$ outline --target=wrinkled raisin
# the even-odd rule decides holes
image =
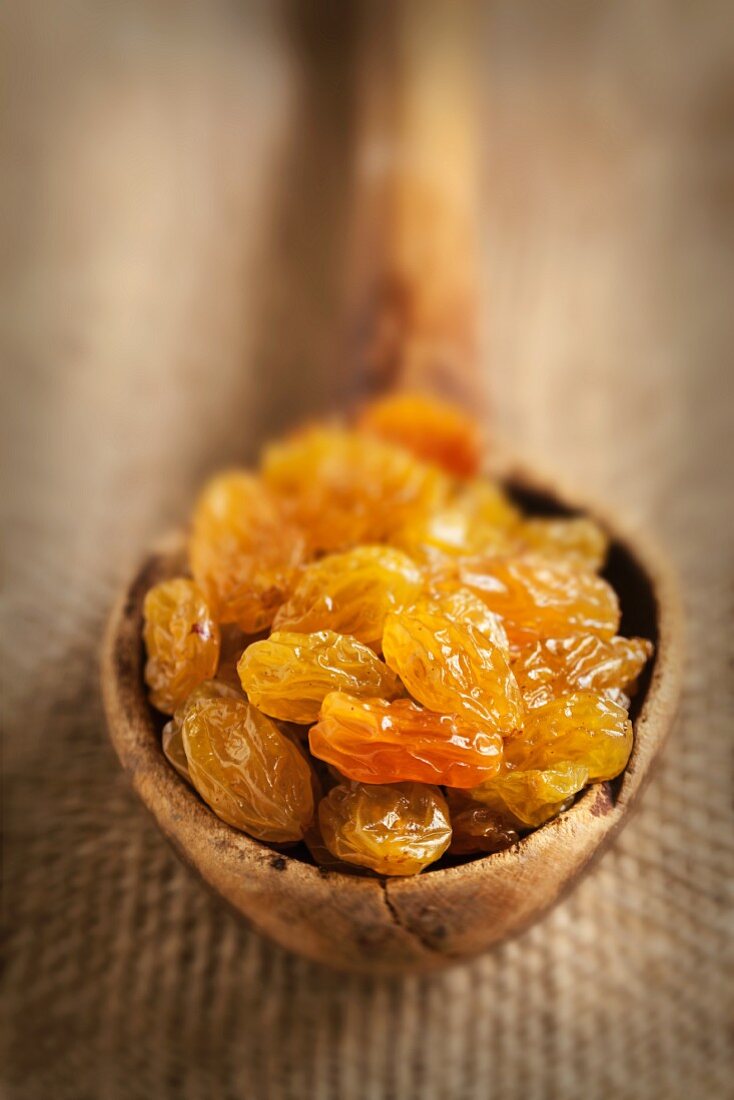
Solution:
[[[314,800],[311,769],[296,745],[280,731],[274,722],[244,700],[223,696],[201,700],[194,706],[187,709],[182,728],[182,736],[191,780],[201,796],[223,821],[261,840],[284,843],[299,841],[314,818]]]
[[[461,787],[474,786],[498,772],[502,761],[503,743],[499,733],[485,730],[480,723],[453,715],[435,713],[404,699],[391,702],[379,699],[358,699],[342,693],[332,693],[324,699],[318,723],[310,730],[309,741],[312,754],[328,762],[349,778],[367,783],[391,783],[410,780]]]
[[[270,625],[277,610],[289,593],[295,576],[294,569],[303,559],[304,543],[301,533],[285,519],[275,500],[261,481],[249,474],[237,471],[218,475],[204,488],[196,507],[190,544],[190,558],[193,575],[210,600],[221,623],[235,623],[246,633],[255,633]]]
[[[486,729],[510,734],[522,726],[522,703],[519,689],[503,652],[469,622],[459,623],[439,613],[421,610],[392,613],[387,617],[383,639],[383,649],[387,663],[400,677],[411,695],[425,706],[440,713],[460,714],[485,724]]]
[[[268,639],[253,643],[245,651],[238,666],[241,683],[251,702],[269,716],[304,724],[316,721],[322,701],[329,692],[341,690],[357,695],[393,697],[402,692],[397,677],[369,648],[352,637],[326,630],[308,634],[289,632],[273,632]]]
[[[178,578],[157,584],[146,595],[143,608],[144,620],[144,638],[147,651],[145,677],[153,706],[170,715],[199,683],[214,676],[217,668],[220,646],[220,633],[201,590],[190,579]]]
[[[379,874],[391,876],[416,874],[443,854],[450,844],[451,832],[448,807],[443,796],[436,788],[417,783],[405,783],[393,785],[372,785],[354,784],[335,786],[320,803],[318,815],[321,833],[326,847],[339,860],[367,868]]]
[[[333,554],[309,565],[303,572],[287,603],[278,611],[273,625],[275,630],[304,631],[330,630],[351,635],[376,649],[380,648],[385,618],[388,612],[412,603],[420,593],[423,583],[422,575],[409,557],[395,549],[384,546],[362,546],[340,554]]]

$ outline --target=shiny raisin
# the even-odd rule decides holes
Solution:
[[[343,553],[330,555],[306,567],[288,601],[279,610],[274,620],[273,629],[306,632],[326,629],[353,636],[376,649],[380,648],[385,618],[388,612],[411,603],[420,593],[423,582],[421,574],[410,558],[398,550],[385,546],[362,546]]]
[[[185,578],[178,578],[159,583],[147,592],[143,606],[144,624],[144,637],[147,653],[145,680],[150,690],[150,698],[153,705],[165,713],[172,714],[199,683],[214,676],[217,668],[220,646],[220,633],[202,592],[193,581]]]
[[[651,642],[640,638],[629,639],[617,636],[607,640],[591,634],[579,634],[561,638],[537,639],[522,646],[513,657],[511,666],[523,694],[525,706],[531,708],[544,705],[552,699],[579,690],[590,690],[600,693],[625,693],[633,690],[636,681],[653,650]]]
[[[427,610],[415,614],[411,611],[390,614],[386,620],[383,638],[383,650],[388,665],[398,674],[411,695],[425,706],[440,713],[459,714],[483,725],[486,730],[510,734],[522,726],[522,703],[519,689],[503,652],[469,622],[458,622],[442,614]]]
[[[457,407],[420,393],[398,393],[374,402],[365,409],[359,421],[359,427],[403,446],[422,459],[434,462],[456,476],[469,477],[478,471],[482,455],[482,438],[477,422]]]
[[[244,700],[224,696],[200,701],[187,709],[182,728],[182,736],[191,780],[201,796],[222,820],[258,839],[277,843],[295,842],[303,837],[313,818],[314,800],[311,769],[298,747],[280,731],[274,722]]]
[[[271,717],[306,724],[316,721],[322,701],[329,692],[341,690],[357,695],[394,697],[402,691],[396,675],[371,649],[352,637],[325,630],[309,634],[282,631],[272,633],[269,638],[252,644],[244,652],[237,667],[241,683],[251,702]]]
[[[588,768],[582,764],[569,762],[560,762],[547,768],[507,771],[468,792],[471,798],[485,804],[502,818],[516,821],[520,827],[538,827],[555,817],[586,784],[589,778]]]
[[[360,699],[338,692],[325,696],[319,720],[310,730],[309,741],[312,754],[330,763],[348,778],[366,783],[392,783],[410,780],[461,787],[471,787],[496,774],[502,762],[503,741],[498,733],[483,729],[481,723],[457,716],[432,712],[404,698],[391,702],[379,699]]]
[[[527,711],[525,726],[520,736],[506,743],[505,753],[509,764],[520,769],[553,767],[559,762],[573,762],[587,767],[590,781],[611,780],[624,769],[631,751],[633,742],[632,726],[625,709],[610,699],[595,693],[579,692],[552,700],[543,706]]]
[[[451,842],[451,829],[446,801],[438,789],[418,783],[404,783],[393,785],[344,784],[334,787],[320,803],[318,814],[321,833],[328,850],[339,860],[367,868],[381,875],[413,875],[441,857]]]
[[[294,569],[303,559],[304,541],[296,527],[286,521],[274,498],[260,480],[246,473],[234,471],[217,476],[204,488],[196,507],[190,544],[191,567],[195,578],[207,595],[220,621],[224,623],[236,623],[245,633],[255,633],[270,625],[277,609],[289,594],[295,576]]]
[[[310,428],[283,442],[271,445],[265,452],[262,471],[265,481],[306,534],[311,551],[318,552],[348,549],[362,543],[380,542],[417,512],[430,508],[446,494],[447,481],[438,469],[422,462],[403,449],[367,435],[338,428]]]
[[[460,562],[458,573],[460,581],[481,597],[490,609],[501,616],[511,645],[520,645],[539,637],[565,637],[572,634],[587,633],[610,639],[616,632],[621,618],[616,593],[607,582],[590,572],[537,558],[518,559],[472,559]]]

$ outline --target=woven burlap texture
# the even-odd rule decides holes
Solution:
[[[471,965],[407,981],[344,977],[284,953],[242,926],[180,865],[130,791],[107,740],[98,689],[98,647],[113,595],[150,539],[185,515],[201,477],[220,464],[248,458],[268,432],[327,405],[349,382],[328,367],[330,322],[340,307],[334,261],[344,210],[341,82],[346,66],[312,32],[310,65],[296,61],[277,6],[182,5],[175,20],[168,5],[15,4],[6,69],[16,92],[8,134],[8,240],[3,300],[12,317],[7,427],[15,459],[5,490],[9,573],[3,633],[6,813],[5,912],[8,928],[4,1082],[12,1100],[268,1100],[406,1100],[724,1098],[731,1086],[732,873],[730,636],[733,608],[727,579],[732,545],[727,487],[731,261],[725,227],[731,223],[729,87],[723,6],[639,5],[629,1],[595,14],[585,5],[561,5],[530,29],[511,3],[492,6],[487,33],[487,387],[495,429],[522,450],[656,530],[683,577],[689,632],[685,695],[679,722],[642,808],[601,863],[542,924]]]

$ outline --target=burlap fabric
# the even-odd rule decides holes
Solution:
[[[277,6],[17,4],[10,11],[3,70],[11,78],[3,303],[9,314],[7,426],[14,457],[5,489],[9,563],[4,630],[7,963],[4,1085],[12,1100],[163,1100],[167,1098],[483,1100],[487,1098],[721,1098],[731,1094],[731,641],[730,403],[732,153],[726,5],[625,4],[537,6],[529,22],[514,3],[487,6],[487,375],[494,425],[518,446],[655,528],[677,562],[685,587],[689,628],[686,689],[680,722],[640,812],[598,867],[543,924],[472,965],[409,981],[345,978],[285,954],[237,923],[176,860],[130,792],[106,739],[97,683],[99,633],[115,590],[148,540],[185,514],[200,477],[220,463],[249,457],[266,432],[330,402],[346,384],[329,355],[340,300],[337,268],[348,116],[347,56],[330,45],[349,20],[342,9],[291,25]]]

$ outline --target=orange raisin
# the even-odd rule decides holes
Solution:
[[[608,639],[616,633],[621,618],[616,593],[606,581],[590,572],[575,569],[564,564],[533,558],[512,559],[470,559],[460,563],[458,574],[462,583],[480,596],[487,606],[502,617],[511,645],[521,645],[536,638],[563,637],[580,633],[589,633]]]
[[[359,421],[359,427],[390,441],[401,445],[422,459],[433,462],[459,477],[468,477],[476,473],[481,463],[482,453],[482,439],[478,423],[456,406],[418,393],[398,393],[375,401],[365,409]]]
[[[518,544],[516,532],[520,519],[520,515],[499,487],[487,479],[475,479],[462,485],[439,507],[414,513],[410,520],[392,535],[391,542],[404,550],[420,564],[440,570],[455,559],[469,555],[482,555],[497,556],[513,552]]]
[[[325,696],[318,723],[309,731],[311,754],[330,763],[348,778],[366,783],[392,783],[410,780],[461,787],[471,787],[496,774],[502,762],[503,742],[499,733],[483,729],[481,723],[456,716],[429,711],[408,700],[358,699],[339,691]]]
[[[633,689],[636,681],[653,650],[652,644],[645,639],[616,637],[606,640],[590,633],[559,638],[537,639],[522,646],[514,656],[511,666],[522,692],[526,708],[541,706],[554,698],[580,690],[603,692],[625,693]]]
[[[339,428],[317,427],[300,432],[287,440],[267,447],[263,462],[263,478],[306,534],[311,550],[318,553],[348,549],[362,543],[379,543],[414,514],[435,505],[447,492],[447,481],[438,469],[422,462],[403,449],[367,435]]]

